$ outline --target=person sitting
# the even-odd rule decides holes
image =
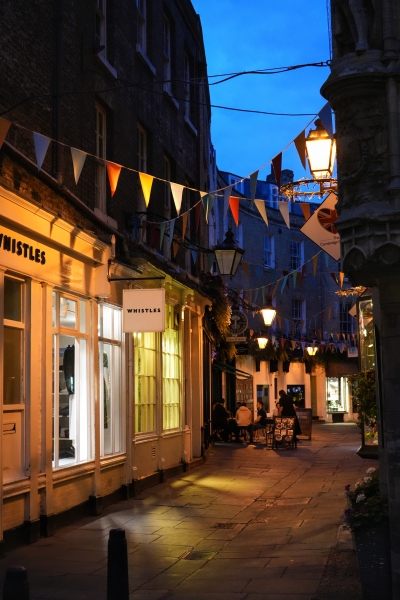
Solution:
[[[267,417],[266,412],[263,407],[263,404],[261,400],[257,400],[257,416],[254,423],[251,424],[250,434],[251,442],[252,444],[254,431],[262,429],[266,429],[265,428],[267,424]]]
[[[224,407],[225,399],[221,397],[215,404],[212,413],[212,428],[215,435],[220,437],[223,441],[227,441],[229,432],[228,421],[228,413]]]
[[[250,435],[250,443],[253,443],[251,427],[252,425],[252,415],[251,411],[247,408],[245,403],[243,402],[240,406],[236,413],[236,419],[237,425],[239,430],[249,431]]]

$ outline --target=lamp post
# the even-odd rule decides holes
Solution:
[[[238,247],[235,241],[231,226],[230,225],[226,233],[224,242],[213,247],[219,271],[221,275],[226,275],[232,277],[235,275],[245,252],[245,250]]]

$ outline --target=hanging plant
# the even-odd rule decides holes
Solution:
[[[202,289],[212,300],[212,305],[207,315],[212,335],[215,341],[218,351],[220,360],[232,360],[236,355],[236,345],[230,342],[226,342],[225,338],[229,333],[229,328],[231,321],[231,313],[232,315],[231,303],[228,297],[227,289],[222,279],[219,275],[215,276],[208,273],[202,273],[201,278]]]

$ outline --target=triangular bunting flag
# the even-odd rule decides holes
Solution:
[[[242,263],[243,269],[247,278],[249,278],[249,263],[242,260],[241,265]]]
[[[333,139],[332,113],[331,107],[329,103],[328,101],[318,114],[324,128],[328,134],[331,139]]]
[[[251,288],[249,291],[249,303],[252,304],[252,299],[253,291]]]
[[[33,132],[34,143],[38,170],[40,170],[44,161],[51,139],[39,133]]]
[[[109,181],[111,193],[112,198],[113,197],[117,187],[120,174],[122,167],[122,166],[112,162],[108,161],[106,161],[106,165]]]
[[[276,319],[277,317],[277,320],[279,329],[283,328],[282,327],[282,320],[281,316],[277,315]]]
[[[331,319],[332,307],[333,306],[329,306],[327,310],[328,321],[329,320]]]
[[[282,152],[275,156],[272,160],[272,165],[278,190],[280,189],[281,183],[282,160]]]
[[[185,237],[186,230],[188,217],[189,212],[187,212],[182,215],[182,241],[184,241]]]
[[[215,193],[211,193],[209,194],[208,209],[208,216],[211,213],[213,206],[215,198]]]
[[[272,293],[272,294],[271,298],[273,299],[276,293],[278,288],[279,282],[277,282]]]
[[[345,272],[339,272],[339,274],[340,288],[342,288],[343,287],[344,273]]]
[[[292,274],[293,276],[293,286],[295,290],[296,286],[298,272],[296,269],[295,272],[294,270]]]
[[[287,275],[283,278],[282,282],[283,281],[281,289],[281,294],[282,294],[285,287],[288,279],[288,275]]]
[[[250,182],[251,202],[251,206],[252,208],[254,203],[256,192],[258,175],[259,171],[257,170],[250,175]]]
[[[266,211],[265,202],[264,200],[258,200],[260,199],[256,200],[255,199],[254,203],[267,226],[269,225],[268,223],[268,219]]]
[[[77,185],[82,171],[82,169],[84,164],[87,156],[87,153],[75,148],[70,147],[72,159],[75,182]]]
[[[318,259],[319,254],[317,254],[312,257],[313,265],[313,274],[315,278],[315,276],[317,271]]]
[[[310,218],[310,203],[300,202],[300,207],[303,213],[304,217],[306,221]]]
[[[231,196],[229,200],[229,204],[236,226],[238,226],[239,222],[239,198],[237,197]]]
[[[168,223],[170,223],[169,232],[169,245],[171,248],[171,245],[173,238],[175,223],[175,219],[173,219]]]
[[[160,222],[160,250],[161,250],[163,242],[165,232],[166,222],[162,222],[161,224]]]
[[[215,257],[214,253],[212,252],[207,255],[208,257],[208,271],[212,272],[213,270],[214,261]]]
[[[325,262],[327,269],[329,266],[329,255],[325,252],[324,251],[324,256]]]
[[[197,260],[197,252],[193,250],[191,252],[193,263],[196,264]]]
[[[228,186],[228,187],[224,189],[224,205],[223,216],[224,220],[226,218],[229,206],[229,201],[231,194],[233,186]]]
[[[170,185],[173,197],[176,210],[178,215],[179,215],[181,207],[182,201],[182,197],[183,191],[185,186],[176,183],[170,182]]]
[[[255,291],[254,302],[255,306],[257,303],[257,299],[259,292],[259,288],[256,288]]]
[[[287,227],[290,229],[289,209],[289,207],[288,202],[280,201],[278,201],[278,205],[279,209]]]
[[[1,148],[9,129],[11,125],[11,122],[5,119],[1,118],[0,119],[0,148]]]
[[[174,259],[176,256],[177,252],[179,248],[179,244],[175,241],[173,241],[172,246]]]
[[[208,223],[209,211],[209,203],[210,197],[208,193],[201,193],[202,202],[203,204],[203,208],[205,216],[205,220],[207,224]]]
[[[145,173],[139,172],[139,176],[143,193],[144,198],[146,207],[148,207],[149,203],[151,190],[153,182],[154,177]]]
[[[306,169],[306,149],[305,136],[305,132],[304,130],[295,138],[294,143],[296,148],[304,169]]]

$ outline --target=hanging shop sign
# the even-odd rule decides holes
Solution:
[[[142,332],[163,332],[165,329],[165,289],[134,289],[132,290],[123,290],[123,333]]]
[[[229,333],[233,336],[238,336],[246,330],[248,326],[248,320],[245,314],[238,310],[232,310],[231,321],[229,327]]]
[[[336,260],[340,260],[340,238],[335,225],[338,218],[337,212],[335,208],[337,201],[337,194],[331,193],[307,221],[300,230],[304,234],[323,250]]]

